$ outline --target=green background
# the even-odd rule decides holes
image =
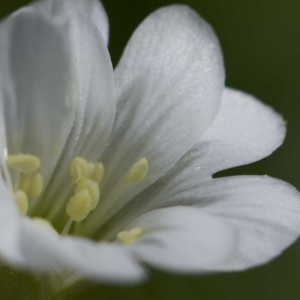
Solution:
[[[299,135],[299,111],[300,87],[299,83],[300,61],[300,0],[248,0],[191,0],[181,2],[191,6],[213,25],[221,41],[226,64],[228,85],[250,92],[274,107],[283,114],[288,123],[288,135],[284,146],[272,156],[257,164],[229,171],[225,173],[267,174],[284,179],[299,188],[300,184],[298,152],[300,148]],[[62,295],[57,299],[132,299],[177,299],[260,300],[300,300],[300,243],[298,242],[285,252],[282,256],[266,266],[240,273],[205,276],[177,276],[154,271],[151,280],[146,284],[135,287],[117,287],[84,283]],[[172,3],[171,1],[155,0],[103,0],[110,18],[111,28],[110,50],[112,54],[113,62],[117,62],[123,48],[134,29],[145,16],[158,7]],[[2,268],[0,284],[0,299],[44,299],[39,281],[28,275]],[[3,0],[0,3],[0,15],[3,17],[29,1]]]

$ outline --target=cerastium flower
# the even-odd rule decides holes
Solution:
[[[108,34],[107,17],[101,4],[95,0],[43,0],[21,9],[2,22],[0,28],[1,155],[0,216],[0,256],[7,262],[15,266],[55,274],[71,274],[103,281],[124,282],[136,282],[146,277],[145,263],[165,270],[189,273],[199,273],[240,270],[264,263],[278,255],[297,238],[300,231],[300,194],[289,184],[267,176],[238,176],[219,178],[211,177],[218,171],[256,161],[267,156],[281,144],[285,135],[285,124],[277,113],[251,96],[224,86],[224,69],[219,43],[211,27],[190,8],[179,5],[165,7],[154,12],[140,25],[131,38],[117,67],[113,70],[107,48]]]

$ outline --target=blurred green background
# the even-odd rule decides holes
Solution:
[[[299,114],[300,106],[300,86],[299,82],[300,64],[300,0],[187,0],[181,2],[191,6],[213,25],[220,39],[223,48],[227,72],[227,84],[234,87],[250,92],[274,107],[283,114],[288,123],[288,135],[284,146],[272,156],[254,165],[228,171],[224,174],[240,173],[267,174],[284,179],[300,189],[299,159],[298,155],[300,148],[299,134],[300,122]],[[266,266],[240,273],[205,276],[177,276],[154,271],[151,280],[142,286],[132,287],[117,287],[84,283],[58,297],[58,299],[120,299],[124,300],[145,299],[166,299],[245,300],[300,300],[300,241],[285,252],[282,256]],[[173,3],[172,1],[156,0],[102,0],[110,18],[111,30],[110,48],[114,64],[116,64],[124,46],[134,29],[143,18],[152,11],[161,6]],[[42,294],[38,280],[26,274],[20,274],[3,268],[0,283],[0,298],[4,300],[15,299],[42,299]],[[3,17],[29,1],[21,0],[0,0],[0,15]]]

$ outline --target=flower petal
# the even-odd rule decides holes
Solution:
[[[0,28],[0,47],[1,83],[0,87],[1,97],[4,104],[4,112],[8,149],[8,153],[29,153],[37,155],[41,158],[49,177],[56,163],[71,129],[75,117],[74,96],[71,85],[73,78],[66,37],[57,26],[40,14],[36,13],[32,8],[26,8],[17,12],[2,24]]]
[[[161,8],[152,14],[141,24],[133,35],[126,48],[122,58],[115,71],[116,78],[119,89],[119,99],[115,126],[111,145],[106,152],[104,162],[107,167],[106,180],[110,185],[102,187],[108,190],[99,207],[100,218],[98,212],[90,222],[94,223],[100,219],[104,221],[108,218],[134,195],[166,173],[179,158],[192,147],[213,119],[219,106],[220,99],[224,86],[224,74],[222,57],[217,39],[211,27],[193,11],[187,7],[179,5]],[[140,183],[131,187],[122,185],[122,177],[132,164],[142,157],[146,157],[149,162],[149,175]],[[122,194],[121,199],[118,195]]]
[[[20,10],[9,18],[0,28],[0,46],[1,50],[0,64],[3,70],[0,91],[3,97],[7,131],[9,152],[14,153],[22,152],[36,154],[41,158],[43,175],[47,184],[51,176],[55,179],[46,188],[51,191],[35,208],[41,214],[49,214],[56,215],[64,201],[64,196],[60,192],[61,187],[66,179],[69,161],[77,155],[81,155],[92,160],[99,159],[110,135],[115,113],[113,70],[107,49],[98,33],[98,30],[86,15],[66,13],[62,10],[48,10],[42,5],[33,5]],[[57,199],[58,205],[53,206],[53,198]]]
[[[13,196],[7,187],[7,185],[1,178],[0,181],[0,244],[0,258],[4,260],[9,260],[10,263],[16,265],[23,263],[23,257],[19,247],[19,229],[20,217],[15,204],[14,203]]]
[[[120,212],[111,222],[110,229],[115,222],[122,227],[122,223],[138,214],[158,207],[183,204],[194,199],[198,199],[202,194],[202,186],[210,179],[212,174],[223,169],[251,162],[257,160],[266,156],[276,149],[283,141],[285,134],[285,127],[282,118],[270,108],[257,100],[253,97],[241,92],[230,89],[226,89],[224,93],[220,110],[215,120],[198,144],[191,149],[166,175],[139,195],[126,206]]]
[[[226,260],[234,247],[235,240],[232,231],[227,227],[219,219],[204,213],[199,208],[185,207],[181,207],[177,207],[165,208],[151,211],[139,217],[136,221],[131,224],[132,227],[138,226],[144,229],[145,233],[131,248],[134,253],[142,260],[159,268],[180,272],[200,272],[212,268]]]
[[[109,34],[109,29],[108,18],[105,10],[101,2],[97,0],[45,0],[43,1],[39,1],[36,5],[40,6],[41,10],[50,10],[70,15],[74,14],[78,14],[87,18],[95,25],[101,34],[104,41],[106,45],[108,44]]]
[[[9,260],[12,264],[16,265],[20,264],[24,260],[19,250],[18,240],[19,236],[19,214],[10,188],[12,184],[5,163],[5,159],[7,148],[6,142],[5,131],[3,108],[2,103],[0,103],[0,238],[0,259]]]
[[[52,182],[48,189],[52,193],[48,193],[47,198],[43,200],[43,210],[53,218],[60,218],[62,213],[64,213],[65,197],[68,193],[68,189],[64,185],[63,189],[65,193],[62,193],[62,182],[69,176],[69,162],[76,156],[82,156],[91,161],[98,161],[108,143],[111,133],[115,116],[115,91],[112,66],[110,58],[106,48],[98,37],[96,28],[92,26],[86,19],[82,20],[79,18],[73,21],[74,27],[74,42],[73,47],[76,52],[76,57],[78,72],[78,76],[77,81],[79,85],[80,104],[78,108],[78,113],[62,157],[59,166]],[[53,199],[57,199],[55,207],[52,203]]]
[[[210,175],[218,171],[254,162],[268,156],[282,144],[286,133],[285,124],[281,116],[272,109],[253,97],[245,93],[231,89],[226,89],[224,93],[220,110],[214,122],[204,135],[201,141],[202,147],[207,147],[207,152],[200,163],[203,173]]]
[[[25,220],[22,227],[21,238],[20,242],[22,253],[25,259],[24,266],[35,270],[57,272],[75,272],[76,275],[106,282],[131,283],[137,282],[145,278],[145,273],[128,249],[117,244],[107,243],[99,243],[89,240],[73,237],[65,236],[61,236],[34,223],[29,220]]]
[[[145,236],[134,245],[134,251],[147,262],[155,264],[157,267],[186,272],[227,271],[240,270],[255,266],[266,262],[278,255],[299,236],[300,228],[300,194],[296,189],[284,182],[264,176],[236,176],[226,178],[214,179],[194,190],[196,197],[189,202],[195,207],[172,207],[151,211],[141,216],[134,222],[127,226],[132,227],[138,226],[144,228],[146,232]]]

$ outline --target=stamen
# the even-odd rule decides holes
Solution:
[[[97,206],[99,202],[100,198],[100,190],[99,185],[95,182],[91,180],[87,179],[84,179],[79,181],[75,189],[75,193],[77,194],[81,192],[83,190],[87,190],[89,193],[92,200],[91,209],[94,210]]]
[[[94,169],[92,174],[91,179],[95,181],[99,184],[101,183],[104,177],[105,169],[103,163],[99,162],[101,163],[97,163],[94,165]]]
[[[25,192],[21,190],[19,190],[15,192],[15,199],[18,207],[21,214],[25,216],[27,214],[29,207],[28,198]]]
[[[92,210],[93,200],[88,190],[86,189],[82,189],[84,190],[80,190],[80,192],[71,197],[66,207],[66,212],[67,214],[71,219],[73,221],[79,222],[84,220]]]
[[[71,227],[73,223],[73,220],[70,218],[69,218],[64,227],[61,233],[61,235],[67,235],[70,231]]]
[[[65,209],[66,213],[69,217],[62,231],[62,234],[68,234],[71,229],[73,222],[79,222],[84,220],[98,205],[100,198],[100,189],[99,185],[102,181],[104,176],[104,166],[102,162],[96,163],[90,162],[83,158],[78,156],[73,159],[70,165],[70,175],[72,179],[74,190],[74,194],[69,200]],[[18,154],[14,155],[8,155],[6,162],[8,167],[16,171],[15,195],[15,199],[21,214],[27,215],[29,208],[29,200],[37,199],[42,194],[44,182],[41,172],[39,171],[41,167],[41,162],[38,157],[30,154]],[[46,219],[38,218],[34,218],[33,221],[43,226],[55,231],[51,224]]]
[[[88,162],[86,170],[86,176],[87,178],[91,178],[91,177],[93,173],[95,168],[95,164],[91,162]]]
[[[41,195],[43,188],[43,178],[41,174],[42,173],[34,173],[36,174],[22,175],[20,181],[20,188],[28,194],[29,199],[36,199]]]
[[[6,161],[9,168],[14,169],[22,173],[28,174],[36,172],[40,167],[40,159],[36,156],[28,154],[18,154],[16,155],[10,155],[8,156]]]
[[[73,159],[70,165],[70,175],[72,179],[75,183],[82,179],[90,177],[94,167],[93,164],[90,163],[86,160],[80,157],[77,157]]]
[[[129,184],[134,184],[140,182],[145,178],[149,171],[149,164],[147,159],[146,158],[142,158],[135,163],[133,165],[129,170],[126,175],[124,179],[125,182]]]
[[[128,231],[122,231],[117,234],[117,240],[121,242],[126,245],[130,245],[132,244],[144,234],[144,230],[140,227],[135,227]]]
[[[49,221],[43,218],[40,218],[36,217],[32,219],[33,221],[41,227],[49,231],[51,231],[57,233],[57,232]]]

